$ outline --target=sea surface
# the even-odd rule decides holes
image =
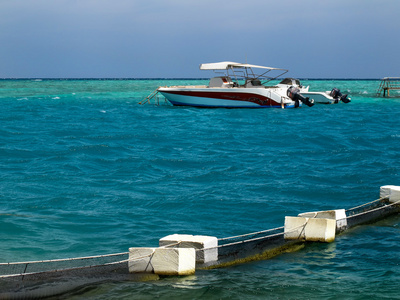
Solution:
[[[326,91],[336,87],[353,99],[350,104],[317,105],[295,109],[207,109],[170,106],[163,100],[144,105],[137,104],[159,86],[189,84],[207,84],[206,80],[153,79],[149,80],[26,80],[0,80],[0,262],[54,259],[126,252],[129,247],[157,247],[159,238],[176,233],[215,236],[219,238],[283,226],[285,216],[295,216],[299,213],[318,210],[350,208],[379,198],[379,187],[385,185],[400,185],[400,98],[382,98],[375,96],[380,80],[301,80],[313,91]],[[156,281],[138,282],[106,282],[83,287],[62,295],[66,299],[372,299],[400,299],[400,216],[395,216],[375,223],[358,227],[338,236],[333,243],[310,245],[296,252],[283,254],[268,260],[257,261],[220,269],[199,271],[194,276],[164,278]]]

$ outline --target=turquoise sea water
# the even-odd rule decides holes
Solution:
[[[136,104],[160,85],[207,84],[205,80],[161,80],[0,80],[0,262],[52,259],[124,252],[134,246],[157,246],[160,238],[173,233],[197,234],[224,237],[282,226],[285,216],[316,210],[348,208],[377,199],[381,185],[400,185],[400,98],[387,99],[375,97],[379,80],[303,80],[303,85],[311,85],[310,90],[329,90],[336,86],[353,99],[350,104],[318,105],[296,109],[202,109],[161,105],[140,105]],[[400,299],[400,218],[396,216],[367,226],[361,226],[339,236],[331,244],[313,244],[298,252],[284,254],[274,258],[216,270],[200,271],[189,277],[172,277],[150,282],[106,282],[72,291],[63,297],[78,299],[310,299],[363,299],[367,298]]]

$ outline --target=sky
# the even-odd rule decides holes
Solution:
[[[302,78],[369,78],[400,77],[400,0],[394,0],[231,0],[225,1],[205,0],[13,0],[0,0],[0,78],[209,78],[211,73],[199,70],[199,64],[226,61],[232,61],[288,69],[287,76]]]

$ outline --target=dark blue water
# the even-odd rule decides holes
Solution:
[[[224,237],[282,226],[285,216],[316,210],[348,208],[377,199],[381,185],[400,185],[400,99],[376,98],[375,93],[379,82],[367,80],[351,81],[315,80],[303,81],[314,90],[329,90],[336,86],[352,98],[351,104],[323,105],[288,110],[276,109],[202,109],[136,104],[160,85],[199,83],[204,81],[176,80],[43,80],[4,80],[0,85],[0,262],[51,259],[123,252],[134,246],[157,246],[160,238],[173,233],[197,234]],[[285,254],[274,258],[222,269],[196,272],[195,276],[179,278],[175,277],[149,282],[106,283],[83,288],[64,297],[103,299],[249,298],[270,299],[295,298],[332,299],[399,298],[400,262],[400,218],[393,217],[378,223],[360,227],[337,237],[332,244],[315,244],[297,252]]]

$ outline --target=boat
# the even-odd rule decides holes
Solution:
[[[291,78],[284,78],[277,86],[288,89],[292,86],[298,88],[300,94],[313,100],[314,100],[314,103],[325,104],[336,104],[340,102],[347,103],[351,102],[351,100],[347,94],[342,94],[338,88],[334,88],[330,91],[320,92],[313,92],[309,91],[309,86],[306,87],[301,84],[299,79]]]
[[[303,104],[310,107],[314,105],[316,98],[318,103],[334,103],[340,101],[337,95],[333,96],[327,93],[317,92],[309,92],[307,87],[302,87],[298,79],[287,78],[283,80],[277,85],[267,85],[270,81],[274,80],[288,72],[287,69],[268,67],[250,64],[225,61],[226,62],[208,63],[200,64],[200,70],[211,70],[221,76],[212,77],[207,85],[183,86],[167,86],[158,88],[157,92],[161,94],[174,106],[212,107],[239,108],[268,108],[272,107],[281,108],[294,108],[301,107]]]

